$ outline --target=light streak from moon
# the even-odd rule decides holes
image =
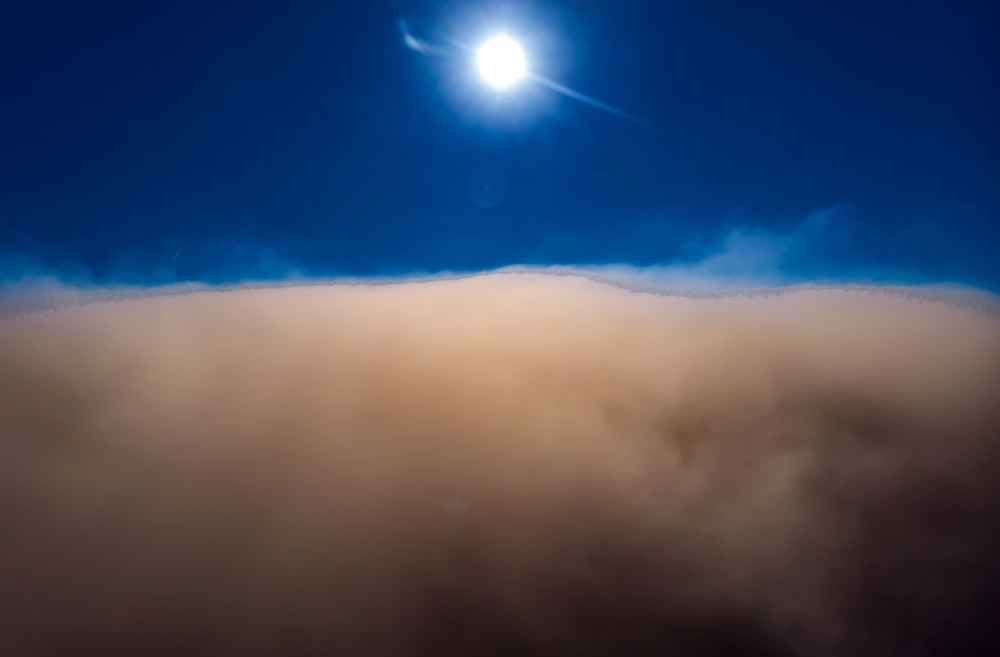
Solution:
[[[642,118],[574,90],[566,86],[538,75],[529,73],[527,77],[537,83],[564,96],[580,102],[642,127],[653,130],[659,131],[658,126]]]
[[[502,91],[510,86],[520,78],[516,75],[512,81],[504,81],[499,85],[484,73],[481,59],[483,48],[500,39],[507,39],[517,48],[517,43],[505,35],[501,34],[486,42],[483,47],[475,48],[455,39],[446,39],[446,44],[440,45],[432,43],[414,34],[407,23],[401,20],[399,26],[405,45],[419,54],[427,56],[447,54],[456,50],[466,56],[470,55],[477,58],[481,74],[491,86]],[[658,133],[664,133],[661,127],[643,118],[573,89],[567,86],[531,71],[522,60],[520,64],[524,67],[520,74],[524,79],[535,83],[563,96],[579,102],[637,126]]]

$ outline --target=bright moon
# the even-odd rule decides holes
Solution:
[[[477,62],[480,74],[487,82],[496,88],[501,89],[508,87],[523,77],[526,70],[525,58],[521,49],[517,42],[504,34],[491,39],[481,46],[477,55]]]

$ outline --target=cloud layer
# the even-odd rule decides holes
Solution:
[[[1000,494],[1000,320],[974,309],[888,290],[805,290],[781,295],[687,298],[635,292],[579,277],[510,273],[417,283],[218,289],[100,301],[61,289],[62,308],[8,315],[0,324],[0,651],[12,655],[126,654],[605,655],[872,655],[991,654],[990,611],[1000,589]]]

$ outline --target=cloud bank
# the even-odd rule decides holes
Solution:
[[[1000,589],[1000,488],[1000,319],[969,307],[883,288],[791,291],[784,294],[693,298],[644,293],[576,276],[505,273],[467,278],[395,284],[176,289],[155,294],[24,289],[0,324],[0,651],[10,655],[472,655],[900,655],[997,654],[992,618]]]

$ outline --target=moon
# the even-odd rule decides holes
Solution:
[[[477,63],[480,74],[485,81],[496,89],[503,89],[509,87],[523,78],[526,72],[526,61],[520,45],[514,40],[505,34],[501,34],[490,39],[479,48],[477,55]]]

